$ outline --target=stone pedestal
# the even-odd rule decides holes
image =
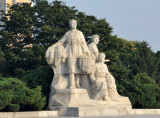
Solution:
[[[52,92],[51,92],[50,96],[52,96],[50,99],[49,104],[49,108],[52,110],[58,110],[59,112],[58,111],[59,116],[97,116],[109,116],[114,114],[115,115],[123,115],[127,114],[128,110],[132,108],[131,104],[128,98],[126,97],[121,97],[122,101],[99,101],[90,99],[88,93],[86,89],[59,89]]]
[[[0,118],[49,118],[58,117],[58,111],[24,111],[26,112],[22,111],[24,112],[0,112]]]

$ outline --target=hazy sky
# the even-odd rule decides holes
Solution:
[[[113,28],[113,34],[115,34],[119,37],[129,40],[135,40],[142,41],[144,40],[148,42],[154,52],[160,50],[160,0],[60,0],[67,3],[65,4],[68,6],[76,6],[76,7],[79,11],[84,12],[88,15],[93,15],[97,17],[98,19],[102,18],[106,18],[107,23],[108,21]],[[49,0],[49,2],[53,1],[54,0]]]

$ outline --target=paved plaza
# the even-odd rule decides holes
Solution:
[[[160,115],[127,115],[125,116],[118,116],[106,117],[102,117],[105,118],[160,118]]]
[[[126,115],[124,116],[111,116],[97,117],[47,117],[50,118],[160,118],[160,115]],[[45,116],[44,118],[46,118]]]
[[[126,115],[124,116],[108,116],[104,117],[106,116],[102,117],[59,117],[62,118],[160,118],[160,115]]]
[[[114,116],[100,117],[91,117],[94,118],[160,118],[160,115],[126,115],[124,116]],[[90,117],[84,117],[87,118],[92,118]]]

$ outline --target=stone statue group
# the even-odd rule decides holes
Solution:
[[[102,52],[99,53],[97,46],[100,37],[97,35],[93,35],[91,40],[93,41],[87,46],[84,36],[82,32],[76,29],[77,25],[77,21],[74,19],[69,20],[69,25],[71,29],[67,32],[65,34],[62,38],[62,39],[48,48],[45,55],[47,62],[53,69],[54,71],[54,77],[51,86],[51,90],[52,92],[57,90],[58,89],[87,89],[89,95],[91,99],[106,101],[116,101],[120,100],[122,96],[119,95],[117,91],[114,77],[111,75],[106,64],[105,65],[105,61],[109,61],[110,60],[105,60],[106,55]]]

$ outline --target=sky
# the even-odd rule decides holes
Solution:
[[[74,6],[81,12],[85,12],[88,15],[93,15],[97,17],[99,19],[105,18],[108,23],[113,27],[113,35],[117,35],[117,36],[130,41],[146,41],[150,44],[149,45],[154,52],[160,50],[160,0],[59,0],[66,3],[66,5],[71,7]],[[51,2],[54,0],[49,0],[47,1]]]

